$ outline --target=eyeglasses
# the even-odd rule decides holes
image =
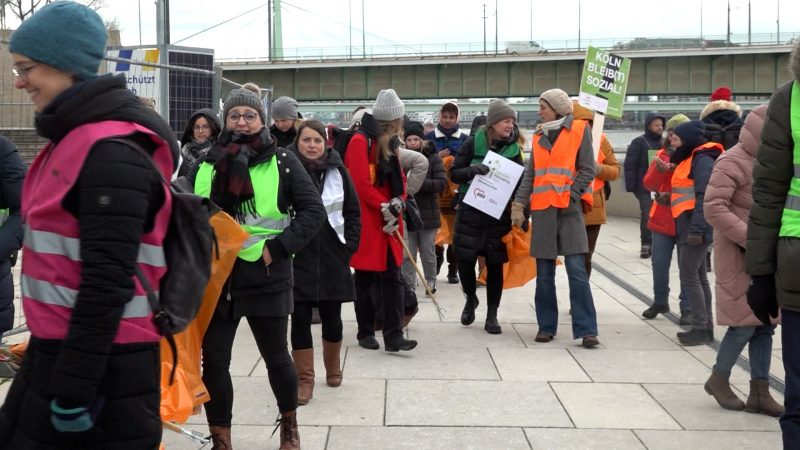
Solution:
[[[227,120],[233,123],[238,123],[241,118],[244,118],[245,122],[249,124],[253,123],[259,116],[258,114],[250,112],[243,114],[241,114],[234,112],[228,114]]]
[[[32,65],[25,67],[12,67],[12,72],[14,76],[20,78],[27,79],[28,75],[29,72],[33,69],[39,65],[40,64],[32,64]]]
[[[194,125],[193,130],[196,131],[202,131],[209,130],[211,126],[207,125]],[[244,119],[247,121],[247,118]],[[238,117],[237,120],[235,121],[238,121]]]

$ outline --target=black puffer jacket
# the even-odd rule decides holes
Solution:
[[[273,124],[269,128],[269,130],[276,142],[276,146],[282,148],[287,148],[296,141],[297,134],[296,129],[294,126],[290,128],[286,131],[282,131]]]
[[[20,213],[20,201],[23,182],[27,168],[20,157],[14,144],[0,135],[0,209],[8,209],[8,216],[0,228],[0,334],[13,328],[14,312],[14,294],[11,270],[10,256],[20,249],[23,237]]]
[[[342,301],[352,301],[356,295],[349,265],[350,257],[358,248],[360,237],[361,226],[359,201],[352,181],[338,153],[331,149],[327,149],[327,167],[316,171],[307,168],[312,181],[321,194],[324,186],[324,178],[327,168],[336,168],[342,177],[344,194],[343,216],[345,221],[344,228],[345,243],[341,242],[327,219],[323,221],[318,234],[294,257],[294,302]],[[289,149],[294,150],[293,144]]]
[[[478,255],[485,255],[487,264],[504,263],[508,261],[506,246],[501,240],[511,229],[510,209],[511,198],[499,220],[465,203],[459,198],[455,224],[454,245],[459,258],[474,258]],[[470,182],[473,177],[469,174],[469,167],[474,155],[474,137],[469,137],[460,148],[456,156],[450,173],[452,181],[458,184],[464,184]],[[518,164],[523,165],[521,154],[512,160]]]
[[[68,336],[62,341],[32,338],[21,371],[14,380],[0,414],[0,448],[119,449],[156,449],[161,438],[160,403],[160,368],[158,343],[113,345],[124,308],[134,293],[134,270],[141,236],[152,229],[155,214],[164,202],[161,177],[147,156],[123,144],[108,142],[96,145],[87,157],[77,183],[63,200],[64,208],[79,218],[80,255],[83,262],[81,286],[71,318]],[[44,113],[37,115],[35,124],[40,135],[57,142],[79,125],[111,119],[136,122],[157,133],[172,146],[173,156],[177,156],[177,145],[169,126],[154,112],[148,109],[127,89],[123,76],[104,76],[97,79],[76,84],[54,100]],[[57,433],[50,422],[50,402],[54,397],[75,405],[105,402],[94,428],[85,434]],[[132,137],[146,149],[155,147],[150,140],[139,135]]]
[[[792,86],[794,81],[800,83],[800,40],[796,45],[791,57],[791,68],[794,80],[786,83],[777,89],[771,97],[753,172],[753,202],[748,220],[747,235],[746,268],[749,275],[775,275],[778,301],[781,307],[800,313],[800,279],[797,275],[797,269],[800,265],[800,239],[792,237],[780,237],[783,211],[794,172],[793,156],[795,143],[793,139],[790,113],[792,109]]]
[[[278,158],[280,179],[277,192],[264,191],[254,184],[255,195],[276,195],[279,210],[291,215],[291,223],[279,236],[266,242],[273,261],[267,268],[261,259],[251,262],[238,258],[217,307],[217,313],[227,318],[240,318],[246,316],[260,316],[281,317],[288,316],[293,310],[292,290],[294,283],[292,255],[297,254],[317,233],[326,216],[319,193],[304,167],[292,151],[277,147],[273,138],[264,151],[250,158],[249,167],[270,162],[274,158]],[[212,149],[198,164],[188,178],[193,186],[199,168],[203,162],[216,163],[216,149]],[[271,136],[265,130],[263,136]]]
[[[439,194],[447,187],[447,175],[442,160],[436,152],[433,142],[427,141],[429,148],[423,148],[421,152],[428,160],[428,170],[425,178],[419,190],[414,196],[416,202],[423,222],[423,228],[427,230],[432,229],[437,229],[441,226],[440,219]]]
[[[624,171],[626,191],[636,194],[650,193],[643,185],[642,181],[646,173],[649,166],[649,150],[659,150],[662,146],[662,136],[657,134],[652,133],[649,129],[650,124],[655,120],[661,120],[664,125],[666,122],[663,116],[653,113],[648,113],[645,118],[645,133],[632,140],[626,152],[624,163]]]

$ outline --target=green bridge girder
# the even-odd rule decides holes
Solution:
[[[289,95],[302,102],[324,101],[358,101],[374,98],[379,90],[391,87],[404,99],[515,97],[531,97],[555,86],[565,90],[571,95],[577,95],[583,60],[583,53],[520,57],[508,55],[428,59],[391,58],[384,60],[351,60],[272,62],[222,62],[224,77],[238,83],[252,81],[264,87],[273,86],[274,96]],[[771,94],[780,84],[792,78],[787,66],[791,45],[783,45],[764,48],[735,48],[714,51],[696,50],[618,53],[633,59],[627,91],[627,95],[707,95],[720,85],[729,85],[737,96]]]

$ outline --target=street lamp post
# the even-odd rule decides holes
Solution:
[[[482,15],[483,21],[483,50],[484,56],[486,53],[486,18],[487,20],[486,11],[486,5],[484,2],[483,7],[483,17]]]
[[[578,50],[582,49],[581,48],[581,0],[578,0]]]

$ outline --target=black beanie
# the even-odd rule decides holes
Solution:
[[[406,124],[404,131],[404,135],[406,139],[409,136],[418,136],[421,140],[425,140],[424,134],[424,129],[423,125],[419,122],[415,121],[411,121]]]
[[[681,124],[674,128],[673,133],[677,135],[681,140],[684,145],[689,144],[694,148],[705,143],[704,132],[705,134],[705,125],[702,121],[696,120],[691,120]]]

